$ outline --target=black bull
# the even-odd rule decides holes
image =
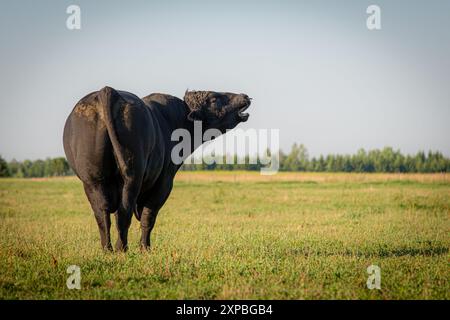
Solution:
[[[63,139],[65,153],[70,166],[83,183],[85,192],[93,210],[99,229],[102,247],[107,250],[112,250],[110,237],[111,213],[115,213],[118,236],[115,249],[124,252],[127,248],[127,236],[133,213],[141,224],[141,247],[145,249],[150,248],[150,237],[158,212],[167,199],[172,189],[174,176],[181,165],[173,163],[170,153],[177,142],[171,140],[172,132],[177,129],[187,129],[193,138],[194,121],[202,121],[203,131],[214,127],[223,133],[248,119],[249,115],[243,112],[250,104],[250,98],[244,94],[222,93],[207,91],[187,91],[183,100],[164,94],[153,94],[141,99],[130,93],[106,87],[101,90],[88,94],[77,103],[66,121]],[[195,151],[193,145],[190,151]]]

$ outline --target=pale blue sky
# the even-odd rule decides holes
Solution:
[[[186,89],[244,92],[254,98],[250,118],[243,128],[280,128],[281,149],[288,150],[293,142],[305,143],[312,155],[332,153],[352,153],[361,147],[372,149],[388,145],[408,153],[431,149],[441,151],[450,157],[450,1],[230,1],[2,1],[0,7],[0,154],[7,159],[32,159],[63,155],[62,133],[65,120],[75,103],[86,94],[107,85],[143,96],[153,92],[163,92],[182,97]],[[380,5],[382,12],[382,31],[369,31],[366,27],[366,7],[371,4]],[[82,30],[72,32],[66,28],[66,7],[74,3],[81,7]]]

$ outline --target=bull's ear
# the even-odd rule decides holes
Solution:
[[[203,115],[201,111],[202,110],[194,110],[190,112],[187,117],[189,121],[202,121],[203,119]]]

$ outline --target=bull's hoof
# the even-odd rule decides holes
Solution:
[[[116,251],[119,252],[125,252],[129,249],[128,248],[127,244],[123,244],[122,242],[117,242],[115,248]]]
[[[108,253],[113,252],[113,248],[111,244],[107,245],[102,247],[102,248],[105,253]]]
[[[142,252],[149,252],[151,251],[151,247],[150,244],[142,243],[141,241],[140,246],[140,248]]]

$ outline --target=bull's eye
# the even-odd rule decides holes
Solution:
[[[213,98],[209,101],[212,103],[216,103],[217,99],[218,98],[213,97],[215,98]]]

